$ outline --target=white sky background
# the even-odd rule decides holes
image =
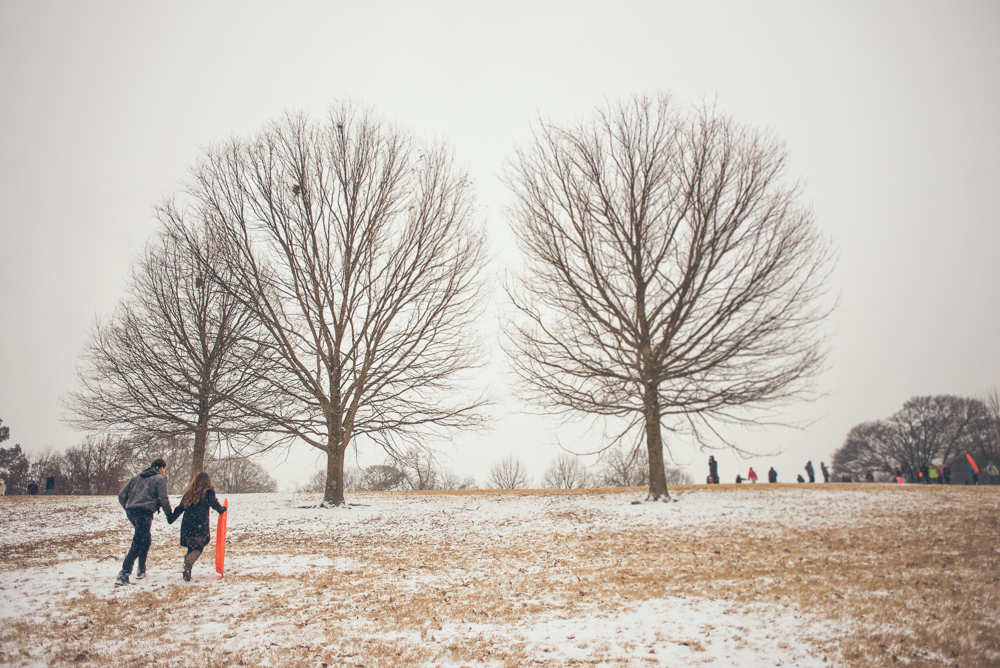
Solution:
[[[785,453],[740,463],[733,455],[716,453],[725,483],[752,464],[762,476],[772,464],[786,482],[808,461],[828,461],[854,423],[889,416],[910,396],[928,394],[978,395],[1000,382],[998,281],[1000,274],[1000,5],[990,2],[811,3],[741,2],[494,3],[484,9],[467,2],[275,3],[63,3],[4,0],[0,5],[0,418],[26,451],[71,446],[83,438],[59,422],[59,396],[73,388],[76,357],[95,316],[109,313],[120,298],[130,264],[154,228],[151,206],[178,188],[203,146],[254,130],[287,107],[322,115],[331,101],[348,95],[423,136],[447,139],[476,182],[482,216],[498,249],[510,248],[502,210],[509,196],[497,177],[513,146],[527,138],[530,121],[539,114],[561,123],[589,116],[595,104],[641,92],[669,91],[683,101],[710,98],[739,121],[769,128],[786,142],[792,157],[789,178],[801,179],[821,230],[833,239],[840,258],[832,287],[842,304],[830,322],[832,367],[819,381],[828,397],[790,410],[790,418],[815,420],[805,431],[774,428],[735,437],[742,446]],[[599,435],[516,414],[514,401],[498,408],[496,430],[443,446],[447,465],[482,482],[491,463],[508,453],[522,457],[537,480],[562,443],[585,450],[599,446]],[[302,444],[273,473],[285,487],[307,478],[318,452]],[[676,462],[703,481],[707,454],[675,442]],[[362,451],[370,464],[382,456]]]

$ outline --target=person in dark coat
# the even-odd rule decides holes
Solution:
[[[39,487],[36,482],[32,482],[27,485],[27,493],[30,495],[37,495]]]
[[[710,472],[709,474],[711,478],[713,484],[719,484],[719,477],[718,472],[717,463],[713,456],[710,456],[708,461]]]
[[[118,495],[118,499],[134,529],[134,534],[131,546],[123,562],[121,571],[115,581],[115,587],[128,585],[134,562],[138,560],[137,580],[146,576],[146,561],[151,541],[151,526],[153,515],[162,509],[169,521],[172,512],[167,492],[167,478],[164,473],[167,464],[159,457],[146,469],[130,480]]]
[[[805,469],[807,473],[810,483],[815,483],[815,474],[813,466],[810,459],[805,466]]]
[[[45,490],[44,495],[54,495],[54,490],[55,480],[54,476],[51,475],[47,477],[46,482]]]
[[[824,462],[821,462],[820,467],[825,483],[829,483],[830,479],[830,474],[828,469]]]
[[[800,483],[804,483],[805,481],[801,474],[798,474],[797,477],[797,482]]]
[[[183,514],[180,536],[180,544],[188,550],[184,560],[183,581],[190,581],[193,566],[211,540],[210,525],[210,508],[214,508],[220,515],[225,513],[227,509],[218,502],[209,474],[202,472],[197,474],[191,484],[185,492],[180,503],[169,519],[170,524]]]
[[[768,473],[768,479],[769,483],[777,483],[777,474],[774,468],[772,466]]]

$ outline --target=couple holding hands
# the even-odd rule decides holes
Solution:
[[[226,512],[226,508],[219,503],[209,475],[204,472],[198,473],[189,485],[176,509],[172,510],[167,494],[166,462],[159,457],[146,469],[130,480],[117,497],[134,529],[132,542],[115,582],[116,587],[128,584],[134,563],[138,560],[137,580],[146,576],[146,560],[151,542],[151,525],[154,514],[162,509],[170,525],[183,514],[180,535],[180,544],[188,550],[184,559],[183,576],[184,581],[190,581],[192,568],[211,538],[209,518],[211,508],[221,515]]]

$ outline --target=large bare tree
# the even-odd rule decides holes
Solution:
[[[397,457],[409,445],[454,429],[480,426],[484,399],[455,391],[480,363],[481,350],[474,326],[484,298],[479,274],[484,260],[483,232],[474,224],[473,198],[468,180],[443,145],[420,145],[407,133],[379,119],[372,111],[344,103],[332,109],[324,121],[316,122],[301,114],[288,114],[249,139],[236,139],[208,151],[196,168],[187,206],[170,206],[177,231],[191,228],[186,219],[206,217],[215,240],[229,251],[230,261],[225,286],[266,330],[266,340],[280,365],[265,378],[270,392],[288,402],[280,411],[247,410],[269,420],[275,433],[303,441],[327,453],[324,505],[344,505],[344,464],[347,448],[360,437],[368,437]]]
[[[69,411],[66,421],[78,428],[94,432],[126,432],[140,441],[186,435],[193,436],[191,477],[204,470],[206,446],[210,435],[252,437],[260,432],[267,424],[244,409],[246,405],[273,406],[277,401],[259,381],[269,368],[268,349],[255,341],[256,320],[214,277],[225,276],[227,267],[202,224],[183,239],[165,230],[150,242],[133,270],[127,294],[111,317],[98,321],[90,333],[77,371],[78,387],[63,400]]]
[[[625,421],[613,441],[643,435],[650,468],[649,500],[667,499],[662,429],[690,428],[698,438],[717,421],[745,423],[762,419],[748,408],[775,407],[807,392],[825,357],[820,323],[829,309],[822,300],[830,264],[829,246],[817,232],[810,210],[800,202],[799,189],[782,183],[788,155],[779,141],[706,107],[690,110],[676,108],[667,96],[634,98],[598,109],[593,119],[568,128],[540,121],[531,144],[518,151],[506,175],[516,200],[508,214],[527,264],[507,288],[515,307],[508,327],[511,357],[532,404],[569,417],[587,415]]]
[[[892,480],[898,471],[909,473],[915,480],[922,465],[938,464],[952,466],[957,462],[964,467],[966,452],[982,458],[991,448],[996,449],[997,422],[991,419],[987,401],[950,395],[912,397],[906,401],[901,409],[887,419],[858,424],[850,430],[843,445],[834,453],[832,461],[835,475],[847,474],[857,481],[870,471],[882,479]]]

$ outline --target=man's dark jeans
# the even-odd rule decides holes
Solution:
[[[139,507],[126,510],[127,517],[134,527],[134,534],[129,552],[126,556],[122,566],[122,572],[131,576],[134,562],[138,559],[140,573],[145,571],[147,555],[151,544],[151,525],[153,517],[153,512]]]

